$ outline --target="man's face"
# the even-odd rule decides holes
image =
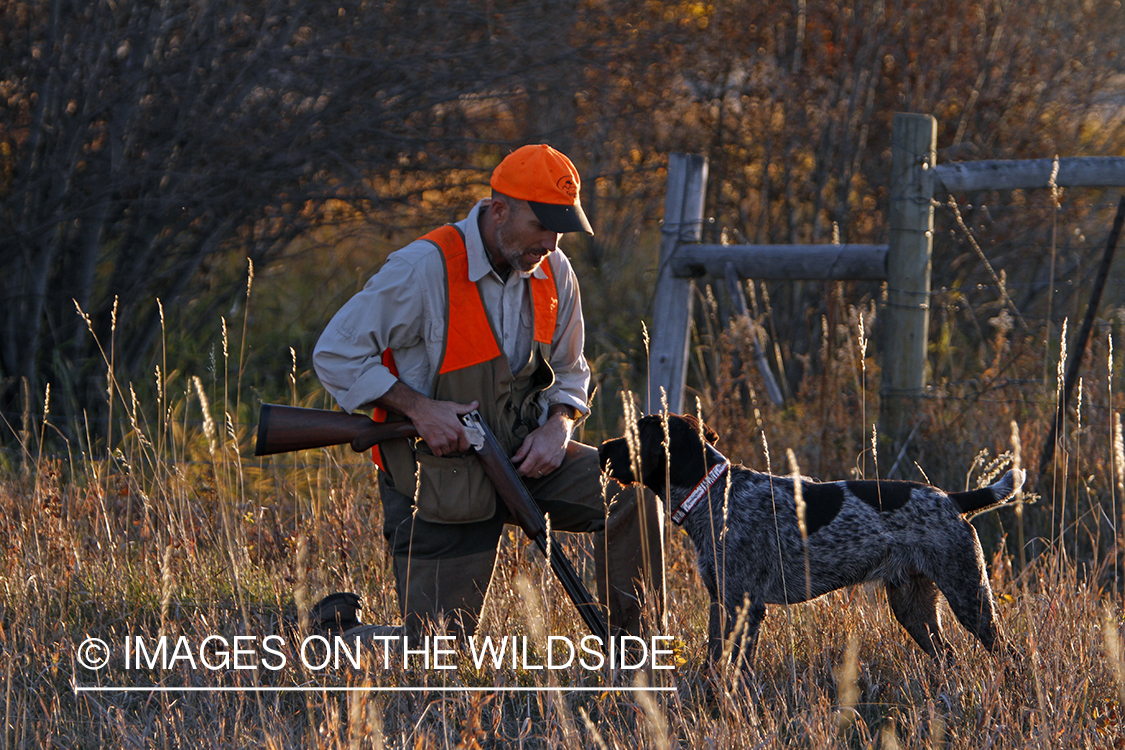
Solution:
[[[557,248],[560,235],[547,229],[541,224],[528,204],[523,201],[510,201],[508,210],[503,221],[497,223],[496,236],[499,251],[504,261],[511,267],[522,272],[531,272],[544,260],[549,253]]]

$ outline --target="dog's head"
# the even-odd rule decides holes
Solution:
[[[640,481],[658,495],[667,497],[665,485],[667,456],[672,456],[670,478],[673,486],[694,486],[707,474],[706,445],[718,442],[719,435],[695,416],[668,414],[668,449],[664,446],[665,436],[662,416],[652,415],[641,418],[637,425],[641,474]],[[603,472],[608,466],[612,477],[624,485],[638,481],[634,473],[627,439],[623,437],[605,441],[598,450]]]

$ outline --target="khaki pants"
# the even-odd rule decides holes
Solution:
[[[590,532],[595,535],[595,564],[598,598],[608,610],[610,631],[639,634],[645,587],[654,592],[658,611],[663,602],[663,561],[659,538],[660,522],[652,492],[643,490],[645,529],[635,487],[624,487],[611,479],[603,497],[597,449],[572,441],[561,466],[543,478],[525,479],[525,484],[542,511],[549,515],[553,531]],[[482,609],[504,524],[514,522],[501,501],[494,516],[486,521],[464,524],[439,524],[414,518],[412,499],[395,490],[386,474],[380,471],[379,482],[384,512],[384,531],[395,559],[396,584],[402,617],[409,631],[419,632],[427,621],[437,622],[444,616],[450,628],[470,635],[474,631]],[[643,551],[647,548],[650,559],[646,567]]]

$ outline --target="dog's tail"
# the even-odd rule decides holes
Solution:
[[[1001,479],[989,486],[974,490],[948,494],[963,515],[982,513],[1008,501],[1023,485],[1025,478],[1025,472],[1019,469],[1011,469]]]

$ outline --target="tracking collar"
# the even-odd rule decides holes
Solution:
[[[672,514],[671,519],[677,525],[682,525],[686,518],[704,497],[708,495],[711,488],[730,467],[729,460],[723,457],[721,462],[715,465],[708,473],[695,487],[684,501]]]

